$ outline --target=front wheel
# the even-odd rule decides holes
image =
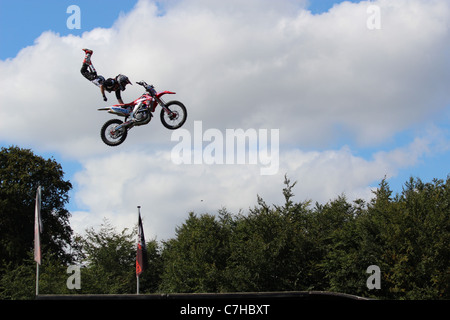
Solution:
[[[127,136],[127,128],[123,126],[118,127],[124,123],[118,119],[113,119],[106,122],[101,129],[101,137],[103,142],[109,146],[117,146],[124,142]]]
[[[162,108],[160,116],[162,124],[168,129],[173,130],[180,128],[186,121],[187,117],[187,111],[185,106],[181,102],[177,101],[171,101],[166,104],[166,108]]]

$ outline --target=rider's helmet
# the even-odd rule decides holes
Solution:
[[[117,81],[122,92],[123,91],[124,91],[127,84],[132,84],[128,77],[124,75],[120,74],[116,77],[116,79]]]

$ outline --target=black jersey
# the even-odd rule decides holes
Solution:
[[[116,79],[110,78],[108,78],[104,83],[103,85],[105,90],[109,92],[115,91],[116,97],[117,99],[121,99],[121,92],[120,87]]]

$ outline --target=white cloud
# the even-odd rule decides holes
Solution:
[[[183,220],[188,210],[218,210],[222,204],[233,210],[246,209],[256,203],[256,193],[273,202],[282,202],[281,192],[284,172],[299,182],[296,189],[300,198],[326,201],[343,191],[351,198],[370,196],[370,185],[385,176],[396,175],[399,169],[415,165],[424,155],[435,150],[436,139],[417,139],[406,147],[392,147],[390,151],[375,152],[372,159],[361,157],[350,147],[328,150],[337,143],[374,148],[393,138],[397,133],[439,116],[450,100],[449,36],[450,2],[442,0],[425,1],[414,0],[343,2],[322,15],[314,15],[305,9],[306,0],[250,1],[169,0],[162,3],[163,9],[150,0],[141,0],[131,12],[120,17],[111,28],[87,31],[80,37],[70,36],[62,37],[52,32],[44,32],[32,46],[23,49],[15,58],[0,62],[0,134],[2,141],[33,147],[38,150],[56,152],[82,163],[84,169],[74,177],[77,187],[75,199],[86,212],[74,212],[73,223],[87,225],[106,216],[128,227],[138,205],[142,205],[151,233],[164,238]],[[280,129],[280,174],[262,177],[258,166],[240,165],[206,166],[176,166],[170,162],[171,132],[161,126],[158,113],[148,126],[132,129],[124,145],[111,149],[101,142],[99,132],[101,126],[110,116],[95,109],[116,102],[112,93],[107,104],[103,102],[99,90],[80,75],[84,46],[94,49],[93,62],[98,72],[108,78],[124,72],[134,81],[145,80],[160,89],[177,91],[177,95],[169,98],[182,100],[188,108],[188,121],[184,127],[192,132],[194,120],[202,120],[205,128],[230,129]],[[381,30],[369,30],[366,25],[368,5],[379,5],[381,10]],[[135,84],[122,94],[124,100],[131,101],[141,93],[141,88]]]
[[[83,55],[81,47],[90,47],[95,50],[93,61],[98,71],[106,77],[125,72],[134,81],[143,79],[156,84],[158,88],[175,90],[188,107],[191,120],[203,120],[218,128],[265,127],[283,129],[282,141],[308,147],[320,145],[324,147],[342,131],[352,135],[360,145],[373,145],[420,121],[429,114],[441,110],[450,99],[450,95],[445,85],[450,79],[448,56],[450,4],[446,1],[363,1],[358,4],[343,3],[320,15],[314,15],[302,8],[305,1],[248,1],[244,2],[186,0],[168,2],[165,15],[159,16],[159,8],[151,1],[141,0],[129,14],[121,16],[112,28],[87,31],[80,37],[62,37],[50,32],[43,33],[33,46],[23,49],[16,58],[0,62],[0,73],[9,75],[0,79],[2,104],[21,111],[12,115],[8,108],[1,108],[1,136],[13,135],[18,141],[31,141],[47,149],[55,149],[74,156],[96,154],[101,147],[97,131],[105,117],[95,109],[104,105],[98,90],[79,74]],[[366,26],[368,4],[381,6],[381,30],[369,30]],[[123,94],[125,99],[132,100],[141,92],[140,88],[135,85]],[[168,136],[161,131],[147,140],[152,143]]]
[[[146,227],[151,235],[164,238],[173,234],[176,226],[181,224],[189,211],[214,213],[224,205],[232,210],[247,209],[256,197],[254,180],[260,181],[258,166],[240,165],[206,166],[200,165],[176,165],[171,162],[170,152],[147,153],[136,151],[116,152],[114,155],[87,160],[84,164],[84,169],[75,176],[75,181],[80,191],[74,196],[81,207],[85,207],[95,214],[96,220],[104,216],[118,224],[126,225],[130,223],[129,217],[134,216],[136,206],[141,204],[143,215],[148,221]],[[78,213],[74,213],[74,221],[79,220]],[[85,213],[80,216],[90,218]]]

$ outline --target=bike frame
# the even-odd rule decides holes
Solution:
[[[106,111],[109,113],[114,114],[119,116],[128,117],[134,109],[135,105],[141,104],[136,111],[140,109],[144,105],[148,108],[150,108],[150,112],[154,112],[158,104],[170,115],[170,111],[165,107],[165,103],[161,97],[166,94],[176,94],[175,92],[169,91],[163,91],[158,93],[153,97],[149,93],[145,93],[137,99],[130,103],[124,104],[118,104],[107,107],[99,108],[98,111]]]

